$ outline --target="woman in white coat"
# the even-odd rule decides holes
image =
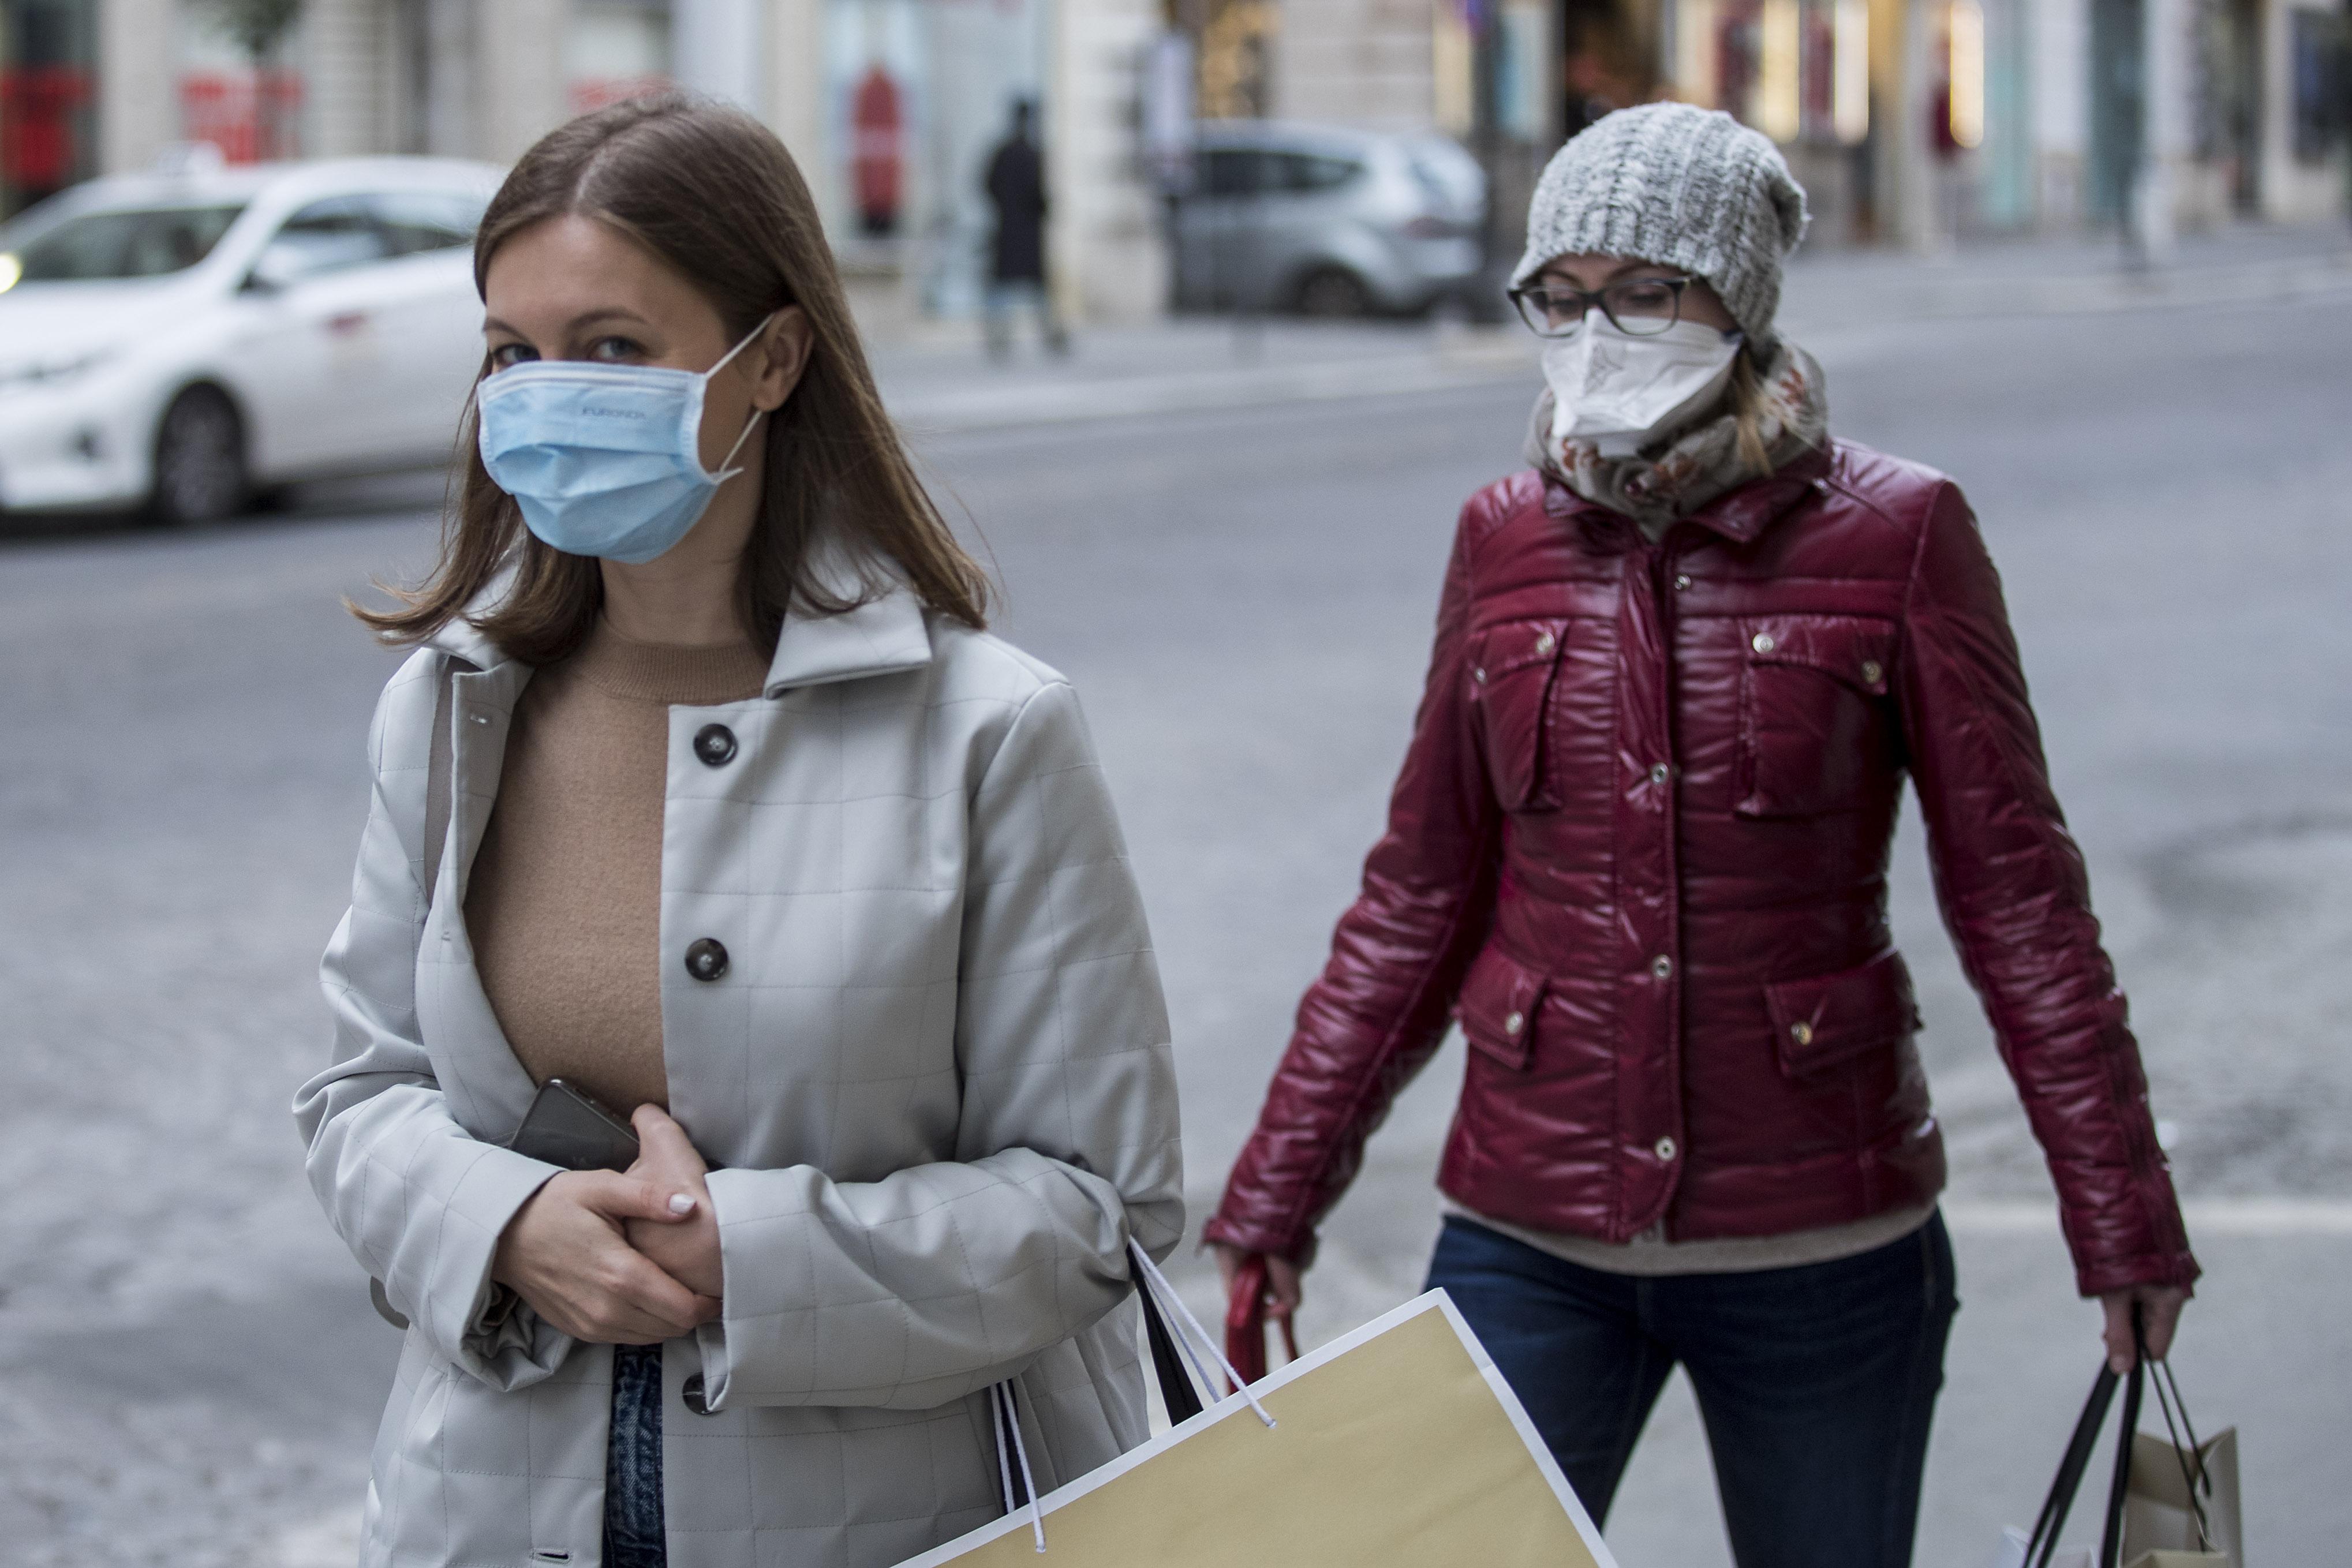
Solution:
[[[487,213],[475,251],[489,350],[470,425],[474,447],[434,574],[370,625],[416,651],[385,689],[371,737],[375,785],[348,913],[323,960],[336,1059],[298,1098],[311,1180],[332,1224],[411,1325],[373,1456],[363,1555],[369,1564],[887,1565],[987,1521],[1004,1509],[997,1418],[1011,1410],[1038,1492],[1139,1443],[1146,1430],[1129,1244],[1164,1256],[1182,1229],[1178,1124],[1165,1014],[1143,915],[1076,699],[1060,675],[982,632],[985,582],[922,491],[881,409],[807,190],[780,142],[748,116],[675,96],[626,103],[563,126],[527,153]],[[628,1171],[564,1171],[505,1146],[547,1080],[561,1077],[632,1120],[643,1154]]]

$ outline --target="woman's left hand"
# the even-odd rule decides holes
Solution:
[[[2167,1357],[2188,1292],[2181,1288],[2145,1284],[2104,1293],[2101,1298],[2105,1310],[2104,1339],[2111,1368],[2119,1375],[2128,1375],[2136,1356],[2132,1320],[2135,1305],[2140,1310],[2142,1336],[2150,1360],[2162,1360]]]
[[[685,1222],[667,1225],[637,1220],[628,1221],[625,1233],[628,1243],[682,1284],[699,1294],[717,1299],[721,1293],[723,1276],[718,1224],[705,1179],[709,1169],[679,1124],[660,1107],[648,1103],[637,1108],[631,1121],[640,1145],[640,1155],[627,1175],[692,1194],[698,1200],[692,1217]]]

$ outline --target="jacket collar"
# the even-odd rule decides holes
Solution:
[[[483,634],[466,614],[451,620],[427,639],[425,645],[450,655],[477,671],[487,671],[511,662],[511,657]],[[478,603],[495,602],[487,593]],[[502,591],[502,584],[491,591]]]
[[[795,687],[815,685],[921,668],[933,658],[929,631],[921,603],[908,588],[897,585],[842,613],[829,615],[787,614],[766,680],[765,695],[772,699]]]
[[[1751,542],[1814,490],[1816,485],[1831,469],[1831,457],[1826,446],[1807,450],[1769,475],[1732,489],[1673,527],[1700,526],[1740,545]],[[1616,526],[1632,538],[1638,532],[1631,519],[1575,494],[1554,474],[1544,472],[1546,509],[1553,515],[1602,527]]]
[[[929,664],[934,656],[922,604],[906,585],[891,579],[885,590],[842,613],[820,616],[794,611],[786,616],[762,689],[771,700],[791,689],[914,669]],[[427,639],[426,645],[454,657],[477,671],[487,672],[513,662],[511,656],[482,634],[467,616],[459,616]],[[846,597],[863,591],[859,580],[835,560],[819,561],[830,587]],[[502,580],[487,591],[479,603],[493,603],[506,587]]]

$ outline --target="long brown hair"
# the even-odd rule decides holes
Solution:
[[[921,484],[880,401],[807,186],[782,142],[749,114],[685,94],[667,93],[623,102],[574,120],[541,138],[517,164],[488,208],[474,244],[478,291],[500,245],[525,228],[556,215],[587,214],[629,236],[696,284],[738,340],[777,308],[799,306],[814,335],[804,374],[784,406],[764,423],[765,466],[758,517],[737,578],[737,612],[745,632],[761,649],[773,647],[788,606],[816,615],[844,612],[884,591],[890,565],[932,611],[977,629],[984,624],[991,588],[984,571],[961,546]],[[419,643],[467,613],[508,572],[512,580],[495,603],[470,615],[476,628],[510,655],[537,664],[563,657],[589,634],[603,601],[602,571],[595,559],[560,552],[529,533],[515,502],[490,479],[475,444],[477,412],[469,400],[460,434],[465,461],[433,571],[388,611],[350,608],[386,643]],[[827,583],[814,574],[814,547],[830,528],[863,559],[856,585]]]

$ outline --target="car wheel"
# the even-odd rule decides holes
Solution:
[[[216,522],[236,513],[249,500],[250,488],[241,417],[226,394],[214,387],[197,386],[181,392],[167,409],[158,427],[150,510],[156,520],[171,527]]]
[[[1369,288],[1360,277],[1342,267],[1325,267],[1309,274],[1298,286],[1296,298],[1297,308],[1305,316],[1326,319],[1355,318],[1370,315],[1374,306]]]

